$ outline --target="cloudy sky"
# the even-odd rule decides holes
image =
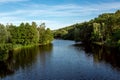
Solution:
[[[0,0],[0,23],[4,24],[11,23],[18,25],[22,22],[27,22],[32,23],[30,22],[34,21],[39,25],[43,22],[45,22],[47,27],[51,28],[52,29],[56,29],[70,25],[75,23],[79,23],[82,22],[87,21],[96,17],[100,14],[103,13],[114,12],[119,9],[120,9],[120,0]]]

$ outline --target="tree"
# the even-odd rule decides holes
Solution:
[[[44,40],[46,44],[52,43],[50,42],[53,41],[53,33],[52,32],[48,27],[45,31],[45,40]]]
[[[75,42],[80,41],[80,34],[79,30],[80,32],[79,28],[76,28],[75,26],[74,35],[74,40],[77,41]]]
[[[45,23],[43,23],[38,27],[39,35],[39,44],[42,45],[43,43],[43,45],[51,43],[51,42],[53,39],[53,34],[51,30],[49,28],[45,29]]]
[[[44,43],[45,37],[45,24],[43,23],[38,27],[39,35],[39,42],[40,44],[44,44],[45,42]]]
[[[8,38],[8,34],[6,29],[4,25],[0,24],[0,43],[4,44],[5,43],[6,43]]]
[[[31,31],[31,35],[32,41],[31,42],[35,44],[37,44],[39,40],[39,33],[37,29],[37,24],[34,22],[32,22],[31,28],[30,33]]]

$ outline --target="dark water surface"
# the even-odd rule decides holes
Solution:
[[[25,49],[20,50],[12,52],[11,52],[8,54],[0,55],[0,80],[120,80],[120,53],[116,50],[111,49],[102,47],[87,45],[73,45],[76,44],[72,41],[62,40],[54,40],[52,45],[36,47]]]

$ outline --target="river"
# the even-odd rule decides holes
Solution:
[[[11,51],[10,53],[3,55],[2,54],[2,59],[0,59],[0,80],[120,80],[120,53],[118,53],[118,51],[108,48],[97,46],[90,45],[76,44],[76,46],[74,41],[64,40],[54,40],[52,44],[46,46],[42,46],[30,48],[23,49],[15,51]],[[1,54],[0,56],[1,58]]]

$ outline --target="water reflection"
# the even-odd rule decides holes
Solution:
[[[120,66],[120,62],[119,64],[120,58],[119,60],[120,54],[115,49],[107,48],[94,45],[86,45],[82,44],[73,46],[74,42],[73,41],[59,40],[55,40],[53,43],[53,45],[52,44],[45,46],[38,46],[30,48],[23,49],[9,52],[9,53],[0,54],[0,80],[44,80],[72,80],[115,80],[120,79],[120,70],[119,72]]]
[[[90,57],[88,56],[92,56],[93,58],[94,63],[101,63],[110,64],[111,66],[112,67],[118,70],[120,70],[120,61],[119,63],[120,59],[120,53],[117,49],[100,46],[94,45],[79,44],[78,44],[73,45],[77,48],[74,49],[77,49],[79,51],[84,50],[86,55],[86,56]]]
[[[49,56],[49,59],[51,55],[47,53],[51,53],[52,49],[52,44],[51,44],[47,46],[41,46],[37,47],[39,46],[29,48],[21,49],[22,50],[11,51],[8,53],[4,53],[0,54],[0,70],[1,68],[0,73],[0,78],[3,78],[7,76],[7,75],[11,75],[15,74],[15,72],[21,69],[25,70],[25,69],[30,67],[34,65],[36,62],[38,58],[36,57],[40,57],[40,62],[41,60],[42,65],[45,65],[46,58],[48,58]]]
[[[45,67],[47,63],[49,63],[50,60],[52,55],[52,51],[53,47],[52,46],[54,45],[50,44],[49,45],[41,46],[39,46],[39,51],[40,55],[38,57],[40,58],[40,62],[43,67]]]
[[[4,77],[9,74],[9,75],[14,73],[15,72],[11,69],[11,65],[13,64],[10,64],[8,59],[9,57],[9,53],[5,52],[0,52],[0,77]]]
[[[9,56],[7,52],[1,52],[0,55],[0,61],[2,61],[7,60]]]

